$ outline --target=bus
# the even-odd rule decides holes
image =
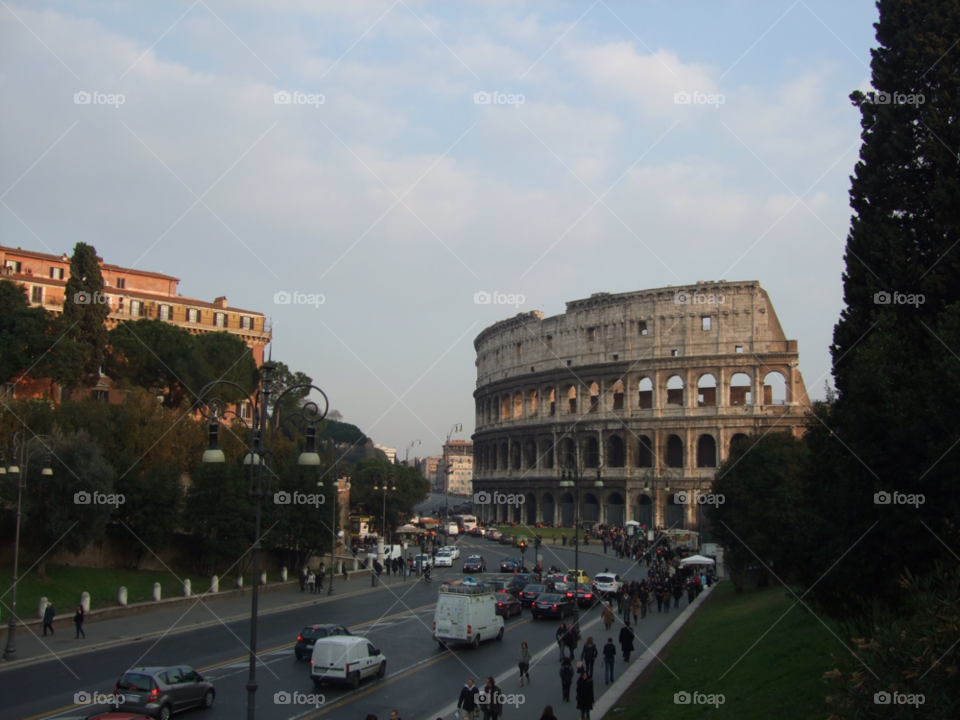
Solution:
[[[462,532],[468,532],[477,527],[477,518],[473,515],[456,515],[452,517],[452,522],[455,522],[459,527]]]

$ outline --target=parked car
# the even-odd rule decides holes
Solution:
[[[518,597],[519,600],[524,607],[531,607],[536,599],[541,595],[545,593],[546,588],[542,585],[534,585],[528,584],[520,590]]]
[[[463,572],[465,573],[469,572],[482,573],[486,571],[486,562],[479,554],[474,556],[470,556],[463,564]]]
[[[512,616],[521,614],[523,606],[520,601],[510,593],[505,591],[498,591],[494,596],[497,603],[497,612],[506,619]]]
[[[538,619],[544,617],[554,617],[562,620],[564,618],[570,615],[576,615],[577,609],[573,599],[560,594],[546,594],[540,596],[533,604],[531,609],[533,618]]]
[[[434,559],[434,567],[452,567],[453,562],[453,558],[452,554],[445,550],[439,551]]]
[[[513,541],[513,535],[507,533],[503,533],[499,539],[499,545],[511,545],[512,547]]]
[[[320,639],[314,644],[311,667],[311,677],[315,686],[319,687],[325,682],[329,684],[346,684],[352,689],[356,689],[363,678],[375,676],[382,678],[386,675],[387,661],[380,651],[364,637],[348,636],[337,636]]]
[[[520,557],[512,556],[507,556],[502,559],[500,568],[501,572],[513,572],[519,570],[521,565]]]
[[[139,713],[158,720],[169,720],[173,713],[196,707],[209,708],[213,706],[216,694],[213,684],[205,679],[194,669],[185,665],[164,667],[142,667],[130,669],[122,675],[115,685],[114,694],[123,696],[123,702],[117,704],[116,710],[133,714]]]
[[[294,650],[295,656],[298,661],[311,656],[313,646],[318,639],[333,636],[351,636],[350,631],[341,625],[331,624],[316,624],[305,627],[298,635]]]

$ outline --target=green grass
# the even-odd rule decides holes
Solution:
[[[525,535],[533,538],[536,534],[540,534],[543,539],[544,543],[552,545],[555,537],[557,541],[559,547],[561,543],[561,535],[566,534],[569,543],[573,536],[573,528],[537,528],[533,526],[528,526],[519,525],[516,527],[505,525],[497,525],[497,529],[504,533],[508,533],[512,535]],[[580,537],[582,543],[584,534],[581,530]],[[593,543],[593,535],[591,535],[591,543]]]
[[[831,653],[841,658],[848,653],[839,641],[813,616],[800,605],[794,608],[794,601],[783,588],[746,588],[740,596],[733,592],[732,582],[722,582],[660,656],[678,678],[656,660],[627,693],[609,716],[622,720],[637,720],[702,718],[749,720],[807,720],[828,715],[824,701],[828,689],[821,680],[822,675],[833,667]],[[725,702],[717,708],[700,704],[679,705],[674,702],[674,694],[680,691],[725,695]]]
[[[162,598],[182,597],[182,584],[167,571],[135,571],[89,568],[60,565],[47,565],[45,580],[38,579],[35,568],[19,580],[17,587],[17,610],[20,617],[26,619],[37,619],[40,597],[46,597],[53,603],[57,614],[73,613],[79,604],[81,592],[90,592],[92,609],[118,606],[117,597],[120,586],[127,587],[129,604],[151,600],[154,582],[160,582],[162,590]],[[9,619],[10,590],[12,574],[12,565],[0,565],[0,610],[4,623]],[[180,575],[181,579],[190,578],[194,595],[209,590],[209,579],[191,575]],[[221,579],[220,591],[234,588],[233,577]],[[252,575],[244,578],[245,587],[251,580]],[[20,573],[28,568],[21,565]]]

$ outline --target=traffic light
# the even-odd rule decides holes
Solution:
[[[539,554],[539,551],[541,547],[541,541],[539,537],[535,537],[535,549]]]

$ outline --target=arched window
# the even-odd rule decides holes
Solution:
[[[638,467],[645,468],[649,468],[653,467],[653,460],[654,456],[653,449],[653,445],[651,439],[645,435],[639,435],[639,442]]]
[[[592,382],[590,385],[590,401],[589,412],[593,413],[598,412],[600,403],[599,386],[597,382]]]
[[[513,399],[513,419],[521,419],[522,415],[523,401],[522,395],[519,391],[514,394]]]
[[[514,470],[521,470],[521,451],[520,442],[514,441],[511,445],[511,468]]]
[[[730,440],[730,447],[731,453],[735,445],[740,442],[748,440],[748,435],[741,433],[736,433]]]
[[[532,389],[528,391],[528,399],[529,415],[534,418],[538,413],[538,389]]]
[[[668,379],[667,386],[667,405],[683,406],[684,402],[684,384],[682,378],[678,375],[674,375]]]
[[[672,434],[667,438],[667,466],[673,468],[681,468],[684,466],[683,447],[683,443],[681,439],[678,435]]]
[[[706,468],[717,467],[717,448],[715,438],[709,434],[703,434],[698,438],[697,447],[697,467]]]
[[[577,414],[577,390],[575,386],[570,386],[567,393],[568,403],[568,413],[573,414]]]
[[[640,380],[639,389],[638,407],[641,409],[652,409],[653,405],[653,384],[651,378],[644,378]]]
[[[613,410],[620,410],[624,409],[624,386],[622,382],[618,380],[614,385],[612,389],[613,397]]]
[[[599,454],[599,444],[597,438],[593,437],[589,437],[586,441],[585,446],[587,463],[587,467],[592,468],[597,468],[599,465],[600,452]]]
[[[501,420],[508,420],[510,417],[510,395],[503,395],[501,402]]]
[[[763,395],[763,405],[782,405],[786,404],[786,382],[784,377],[779,371],[773,371],[766,374],[764,378]]]
[[[752,392],[751,388],[752,384],[750,376],[744,373],[735,373],[731,379],[730,386],[730,406],[746,406],[752,404]]]
[[[616,435],[611,435],[608,440],[607,461],[607,466],[613,468],[621,468],[625,466],[626,455],[624,443],[620,436]]]
[[[698,407],[713,407],[717,405],[716,388],[716,379],[712,374],[706,373],[699,378],[698,383]]]

